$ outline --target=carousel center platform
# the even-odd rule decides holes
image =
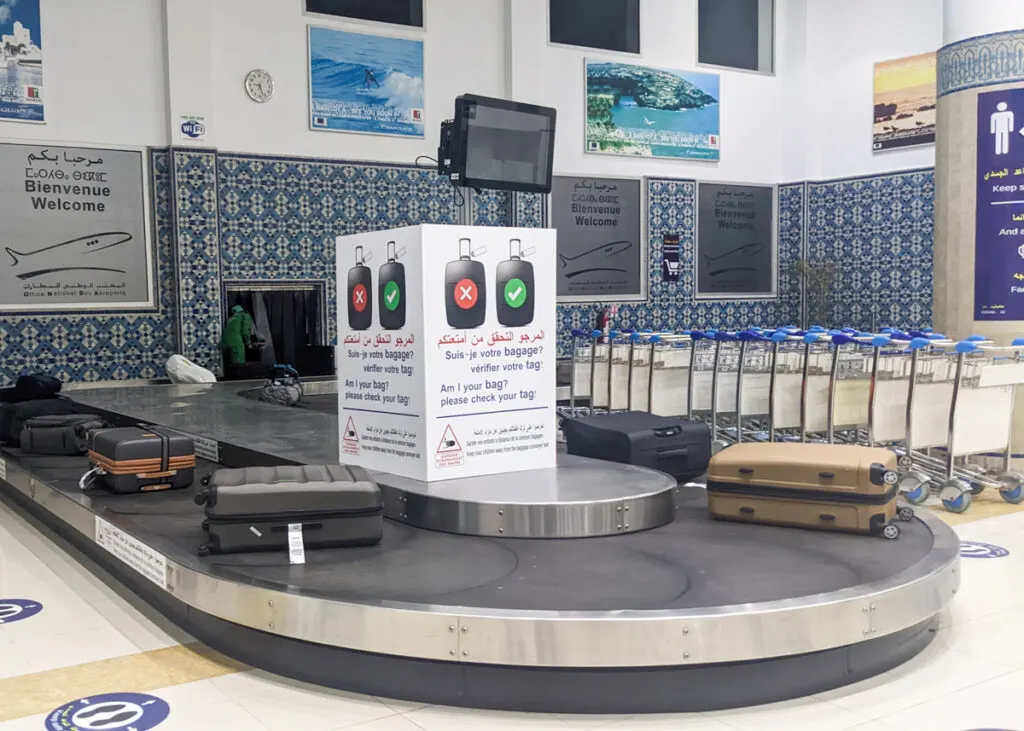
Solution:
[[[950,528],[922,510],[896,541],[712,521],[700,486],[667,484],[661,474],[586,460],[562,462],[548,483],[522,489],[516,500],[494,497],[527,481],[482,478],[459,485],[446,486],[447,514],[441,499],[381,476],[389,494],[408,498],[389,507],[383,542],[375,547],[308,551],[305,565],[289,566],[286,553],[198,557],[203,511],[191,501],[196,489],[124,496],[80,491],[76,482],[87,466],[84,458],[37,457],[5,449],[0,488],[6,498],[97,561],[188,632],[229,656],[283,675],[347,690],[438,704],[563,713],[633,713],[711,710],[804,696],[881,673],[919,653],[932,638],[938,613],[952,600],[959,586],[958,540]],[[304,408],[283,408],[240,397],[239,383],[209,386],[152,386],[71,391],[68,397],[120,424],[142,422],[174,428],[197,437],[203,475],[219,466],[337,461],[338,419],[329,408],[329,385]],[[650,511],[646,529],[622,528],[626,505],[631,516]],[[481,519],[480,511],[513,510],[518,520]],[[452,518],[464,504],[475,516]],[[412,507],[412,496],[435,507]],[[587,494],[587,480],[603,485]]]

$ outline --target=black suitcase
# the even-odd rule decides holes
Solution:
[[[288,524],[301,524],[305,548],[320,548],[374,545],[381,540],[383,528],[383,504],[379,487],[362,468],[337,465],[256,467],[218,470],[209,478],[207,487],[195,497],[196,503],[205,506],[206,520],[203,525],[207,539],[199,551],[200,555],[288,549]]]
[[[10,403],[0,403],[0,442],[12,445],[18,445],[25,422],[31,418],[54,415],[67,415],[76,413],[76,407],[72,402],[62,398],[47,398],[47,399]]]
[[[69,415],[52,415],[29,418],[24,424],[20,437],[20,446],[23,451],[30,454],[51,455],[81,455],[87,452],[91,433],[110,426],[95,414],[71,414]]]
[[[182,434],[154,427],[127,427],[101,430],[93,433],[88,454],[90,461],[98,471],[100,484],[112,492],[126,494],[188,487],[194,480],[196,459],[193,441]]]
[[[704,423],[640,412],[618,412],[609,414],[564,418],[562,426],[569,454],[600,459],[650,468],[669,474],[679,481],[690,480],[705,473],[711,457],[711,443],[710,430]]]

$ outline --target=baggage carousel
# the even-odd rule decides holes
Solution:
[[[520,522],[480,521],[480,512],[497,508],[493,478],[479,478],[447,493],[449,523],[440,526],[437,511],[393,507],[380,546],[307,552],[306,565],[290,566],[285,553],[200,557],[202,511],[191,501],[196,489],[130,496],[80,492],[77,479],[87,467],[83,458],[43,458],[5,450],[0,485],[6,497],[93,558],[188,632],[231,657],[282,675],[347,690],[438,704],[559,713],[642,713],[712,710],[800,697],[882,673],[918,653],[931,640],[940,613],[959,588],[958,539],[949,528],[923,510],[896,541],[712,521],[700,486],[682,484],[662,491],[658,473],[607,470],[608,463],[562,461],[546,490],[506,481],[501,489],[522,488],[522,496],[501,503],[532,518]],[[218,466],[337,461],[337,418],[326,408],[289,409],[240,398],[238,383],[210,386],[161,386],[73,391],[68,396],[122,424],[143,421],[178,429],[199,438],[202,474]],[[581,515],[622,515],[635,496],[659,496],[643,530],[607,519],[588,522]],[[569,473],[613,475],[591,492]],[[393,495],[419,495],[419,484],[388,487]],[[562,481],[572,518],[558,519]],[[650,489],[627,484],[614,491],[615,481],[651,479]],[[450,521],[461,505],[477,518]]]

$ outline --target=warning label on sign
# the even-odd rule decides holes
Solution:
[[[344,454],[356,456],[360,455],[360,444],[353,418],[349,417],[345,428],[343,434],[342,446]]]
[[[436,453],[436,465],[439,467],[454,467],[461,466],[464,462],[464,452],[450,424],[446,427]]]

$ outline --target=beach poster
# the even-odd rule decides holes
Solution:
[[[424,137],[424,59],[423,42],[419,40],[395,38],[309,26],[310,121],[312,130],[322,130],[420,137]]]
[[[40,24],[40,0],[0,0],[0,120],[44,123],[42,42]]]
[[[878,151],[934,143],[936,124],[936,91],[937,77],[935,52],[876,63],[874,67],[874,103],[873,150]]]
[[[719,74],[666,70],[616,62],[593,61],[588,59],[586,63],[586,116],[585,150],[589,153],[718,161],[720,156]]]

